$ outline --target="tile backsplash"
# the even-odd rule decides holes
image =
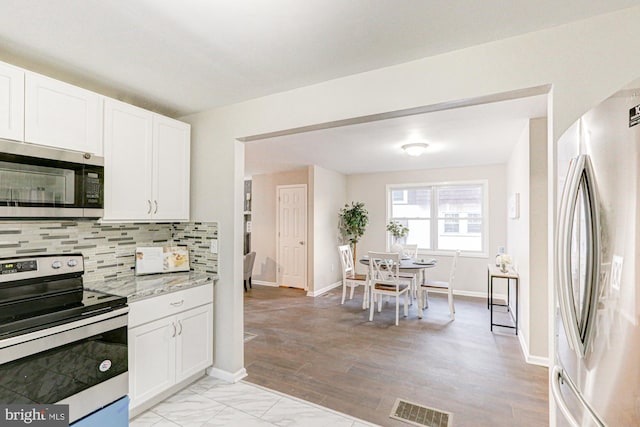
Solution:
[[[210,253],[210,240],[217,238],[218,227],[216,222],[156,223],[103,223],[87,220],[68,221],[0,221],[0,257],[79,252],[85,256],[85,282],[90,282],[132,276],[134,272],[136,246],[161,246],[172,245],[189,247],[191,269],[197,272],[218,273],[217,255]]]

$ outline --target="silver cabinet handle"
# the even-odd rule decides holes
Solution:
[[[147,200],[149,206],[148,211],[147,213],[150,214],[152,209],[152,205],[150,200]]]
[[[181,322],[179,320],[178,323],[180,328],[178,334],[179,335],[183,334],[182,333],[183,326]]]
[[[157,200],[154,200],[155,205],[155,209],[153,213],[156,214],[158,210],[158,204]]]
[[[181,306],[184,302],[184,300],[180,300],[180,301],[170,303],[170,305],[173,305],[171,306],[177,307]]]
[[[172,338],[175,337],[176,337],[177,330],[176,327],[175,323],[172,323],[173,329],[173,333]]]

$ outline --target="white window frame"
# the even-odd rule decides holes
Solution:
[[[474,185],[478,185],[482,186],[482,213],[480,218],[482,222],[481,233],[481,251],[462,251],[460,254],[466,257],[473,257],[484,258],[488,257],[489,223],[489,185],[488,180],[466,180],[464,181],[424,182],[420,183],[387,184],[385,197],[386,201],[386,225],[392,219],[391,215],[392,207],[392,198],[391,191],[399,189],[420,188],[428,187],[432,189],[430,211],[431,244],[437,243],[438,210],[437,195],[436,187]],[[454,250],[419,248],[419,254],[453,256]],[[389,237],[386,242],[390,242]]]

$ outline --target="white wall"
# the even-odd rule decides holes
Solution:
[[[370,251],[386,250],[387,245],[386,218],[387,207],[386,200],[386,186],[390,184],[455,182],[484,180],[488,181],[488,218],[489,222],[488,241],[488,256],[476,257],[461,256],[458,263],[455,288],[457,293],[486,297],[487,280],[486,276],[488,259],[494,260],[497,247],[506,245],[506,206],[505,165],[490,165],[468,167],[382,173],[352,175],[348,177],[348,197],[350,201],[363,201],[369,213],[370,222],[365,233],[357,246],[358,256],[363,255]],[[452,256],[432,256],[439,260],[438,268],[428,270],[429,277],[434,280],[448,280]],[[359,270],[365,272],[361,265]]]
[[[311,268],[313,280],[309,287],[309,295],[318,295],[331,286],[342,280],[341,267],[337,247],[341,243],[339,231],[339,211],[347,201],[347,177],[343,174],[316,166],[311,167],[312,181],[310,186],[312,219],[313,227],[312,255],[309,261]]]
[[[547,159],[548,154],[547,149],[548,145],[547,132],[548,122],[546,118],[533,119],[530,124],[530,201],[529,205],[530,221],[530,269],[529,273],[530,285],[530,334],[529,351],[532,358],[548,358],[550,354],[549,347],[549,321],[554,311],[549,309],[550,303],[548,290],[550,282],[547,277],[549,273],[547,236],[549,232],[549,222],[546,214],[549,210],[547,199],[548,178],[549,174]]]
[[[256,258],[252,280],[260,282],[266,282],[276,285],[277,254],[276,241],[277,203],[277,185],[308,184],[308,175],[307,168],[300,169],[273,174],[253,175],[252,180],[252,220],[251,247],[256,253]]]
[[[518,218],[507,218],[507,242],[506,251],[512,258],[519,275],[519,319],[520,338],[527,360],[533,363],[546,364],[548,356],[548,313],[548,282],[547,244],[548,240],[547,201],[547,118],[538,118],[530,121],[511,154],[507,166],[507,199],[517,192],[520,196],[520,214]]]
[[[233,144],[236,138],[379,113],[449,102],[551,84],[553,97],[550,106],[551,134],[549,150],[550,172],[555,170],[555,140],[574,121],[586,111],[640,75],[640,55],[629,54],[640,50],[640,39],[635,34],[640,12],[640,6],[545,30],[334,80],[184,117],[192,126],[192,220],[218,221],[220,242],[219,269],[220,279],[216,289],[216,320],[215,364],[217,373],[226,372],[235,377],[242,374],[243,359],[242,222],[242,198],[243,164],[236,159],[244,153]],[[555,211],[555,179],[550,179],[549,209]],[[550,226],[555,224],[553,214],[549,214]]]
[[[512,258],[519,275],[519,323],[520,337],[527,360],[533,363],[546,364],[548,356],[548,308],[547,249],[547,169],[546,165],[547,145],[547,118],[538,118],[530,121],[513,150],[507,165],[507,198],[518,192],[520,203],[520,213],[518,218],[507,218],[507,244],[506,251]]]

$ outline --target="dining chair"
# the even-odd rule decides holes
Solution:
[[[382,296],[394,296],[396,300],[396,308],[395,325],[399,325],[399,304],[400,296],[404,295],[404,316],[408,316],[408,300],[410,288],[410,284],[402,281],[399,275],[399,268],[401,257],[399,253],[375,252],[369,252],[369,268],[370,288],[371,296],[369,321],[373,321],[374,307],[377,299],[378,305],[378,312],[381,312],[383,300]]]
[[[363,306],[363,310],[366,309],[369,302],[369,283],[368,276],[364,274],[357,274],[354,267],[353,254],[350,245],[342,245],[338,247],[340,255],[340,259],[342,267],[342,277],[343,287],[341,304],[344,304],[346,296],[346,290],[348,286],[350,289],[350,295],[349,299],[353,299],[354,291],[357,286],[364,286]]]
[[[409,258],[416,259],[418,256],[418,245],[416,244],[404,244],[403,246],[402,244],[403,252],[404,256],[411,257]]]
[[[400,277],[407,280],[411,281],[411,296],[412,300],[417,298],[418,288],[418,282],[419,278],[418,276],[422,273],[416,272],[406,272],[400,271]],[[402,244],[403,251],[402,256],[406,258],[407,257],[414,259],[418,257],[418,244]],[[410,305],[412,302],[410,300]]]
[[[455,308],[453,298],[453,294],[454,284],[457,262],[460,255],[460,250],[456,250],[453,258],[448,282],[440,281],[430,281],[428,280],[420,286],[420,292],[423,292],[423,308],[429,308],[428,297],[428,291],[434,291],[441,292],[446,291],[448,294],[448,301],[451,320],[455,320]]]
[[[250,288],[252,288],[251,282],[252,272],[256,256],[256,252],[250,252],[244,255],[243,264],[243,270],[244,290],[246,293],[247,289],[247,282]]]

